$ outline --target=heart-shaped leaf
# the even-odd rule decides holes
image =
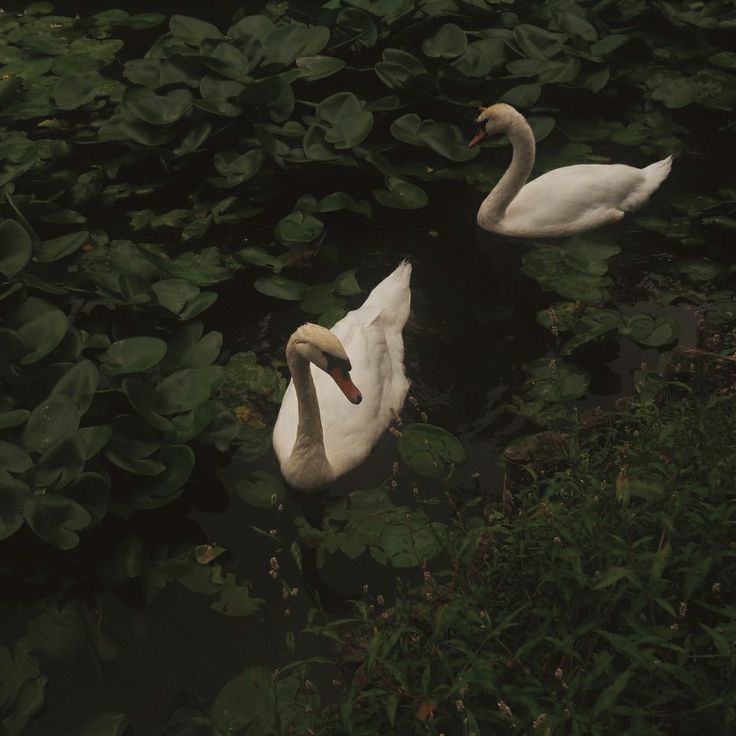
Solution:
[[[92,520],[91,515],[79,504],[71,499],[55,494],[32,495],[26,500],[24,510],[26,521],[38,537],[58,548],[64,550],[72,549],[78,545],[79,537],[76,532],[89,526]]]
[[[100,360],[103,364],[102,370],[106,375],[111,376],[140,372],[144,371],[158,364],[163,358],[166,352],[166,343],[161,339],[149,337],[134,337],[117,341],[111,344],[107,351],[100,356]]]
[[[417,473],[426,477],[437,478],[445,476],[448,470],[455,465],[465,461],[465,453],[462,446],[455,436],[443,429],[434,425],[423,423],[414,423],[402,427],[401,436],[398,441],[399,452],[403,460]]]
[[[32,250],[31,240],[26,230],[14,220],[7,219],[0,222],[0,272],[10,279],[21,271],[30,259]]]

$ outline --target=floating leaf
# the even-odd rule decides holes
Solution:
[[[282,501],[286,492],[281,479],[265,471],[255,471],[249,479],[236,480],[235,487],[236,492],[240,498],[251,505],[262,508],[268,508]]]
[[[399,209],[419,209],[425,207],[428,202],[428,197],[425,191],[417,186],[399,178],[390,176],[386,178],[387,190],[373,190],[373,196],[379,203],[387,207]]]
[[[34,250],[34,256],[35,260],[42,263],[46,263],[55,261],[65,257],[75,252],[83,245],[89,242],[89,231],[81,231],[70,233],[56,238],[40,242]]]
[[[59,78],[54,88],[53,93],[54,100],[59,108],[63,110],[74,110],[95,99],[98,94],[103,94],[99,82],[100,78],[98,74],[74,72],[68,72]]]
[[[190,447],[183,445],[173,445],[162,450],[158,456],[158,460],[165,465],[165,470],[153,486],[135,492],[130,500],[135,507],[148,509],[156,508],[169,503],[183,493],[183,487],[191,474],[195,464],[194,454]]]
[[[91,522],[91,516],[83,507],[71,499],[56,494],[32,495],[25,503],[25,517],[29,525],[38,537],[58,548],[64,550],[71,549],[77,546],[80,538],[76,532],[87,527]]]
[[[452,23],[447,23],[440,27],[435,34],[426,39],[422,44],[422,50],[428,57],[446,59],[458,57],[466,51],[467,47],[467,40],[466,35],[462,28]]]
[[[569,363],[555,359],[550,360],[542,359],[527,364],[527,369],[532,378],[532,394],[536,397],[545,401],[558,402],[581,398],[587,392],[590,382],[590,377],[588,373],[577,369]]]
[[[5,470],[0,467],[0,540],[10,537],[23,525],[25,501],[30,497],[30,490],[27,484],[20,480],[14,478]],[[4,459],[0,456],[0,462]]]
[[[541,93],[541,85],[537,83],[527,83],[518,85],[506,91],[499,99],[500,102],[504,102],[515,107],[529,107],[536,103]]]
[[[23,445],[29,450],[36,452],[43,453],[64,435],[75,430],[79,427],[80,415],[76,404],[71,398],[63,394],[57,394],[40,403],[31,413],[26,423],[23,435]]]
[[[102,371],[110,376],[140,372],[147,370],[160,362],[166,353],[166,343],[159,338],[145,337],[134,337],[117,341],[111,344],[107,351],[100,356],[100,360],[103,364]]]
[[[315,81],[332,75],[339,71],[345,67],[346,62],[341,59],[333,57],[316,55],[318,56],[308,56],[297,58],[296,63],[297,67],[302,70],[302,79],[309,81]]]
[[[25,340],[30,349],[20,360],[23,365],[35,363],[45,357],[57,347],[64,337],[68,328],[68,318],[59,308],[43,300],[29,296],[13,314],[13,322],[18,325],[16,329],[17,334]]]
[[[30,259],[32,248],[30,237],[25,229],[14,220],[7,219],[0,222],[0,272],[10,279],[21,271]]]
[[[170,18],[169,25],[170,32],[173,36],[186,42],[198,45],[203,40],[209,38],[220,38],[222,35],[218,28],[211,23],[192,17],[181,15],[174,15]]]
[[[398,441],[398,446],[401,457],[413,470],[421,475],[432,478],[445,477],[448,468],[465,461],[465,451],[456,437],[445,430],[434,425],[423,423],[415,423],[402,426],[401,435]]]
[[[276,275],[272,275],[257,280],[254,285],[257,291],[266,295],[281,299],[298,301],[302,299],[308,287],[301,282]]]

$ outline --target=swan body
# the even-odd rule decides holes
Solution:
[[[330,329],[307,323],[294,332],[287,345],[286,353],[292,379],[285,393],[273,433],[273,445],[284,478],[294,488],[307,491],[323,488],[364,460],[403,404],[410,384],[404,373],[404,351],[402,331],[409,314],[411,265],[405,262],[373,289],[362,306],[348,313]]]
[[[535,143],[533,133],[525,118],[511,106],[500,103],[482,109],[477,121],[481,127],[469,145],[475,145],[488,135],[506,133],[513,147],[512,161],[506,172],[481,205],[477,217],[478,225],[485,230],[516,237],[562,237],[576,234],[618,221],[626,214],[641,207],[670,173],[672,156],[641,169],[621,164],[589,164],[568,166],[555,169],[527,183],[535,158]]]

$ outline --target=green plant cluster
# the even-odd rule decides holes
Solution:
[[[733,728],[736,723],[736,701],[733,690],[736,611],[733,605],[734,565],[733,534],[734,512],[733,393],[713,393],[712,381],[699,392],[645,373],[627,409],[553,439],[560,452],[550,453],[550,438],[531,453],[508,453],[507,478],[517,503],[505,510],[480,498],[459,500],[459,513],[445,538],[449,565],[437,572],[426,571],[423,584],[401,592],[393,608],[372,596],[358,604],[356,619],[313,623],[307,630],[335,641],[342,668],[353,672],[336,709],[324,710],[317,729],[323,734],[482,734],[491,729],[500,734],[565,733],[693,734]]]

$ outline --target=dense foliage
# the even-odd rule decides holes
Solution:
[[[111,10],[75,18],[42,1],[0,16],[0,541],[28,550],[37,542],[84,558],[84,536],[104,536],[112,503],[128,514],[169,505],[185,493],[202,452],[233,453],[226,480],[243,502],[264,510],[288,499],[280,478],[253,465],[270,450],[270,433],[261,409],[279,402],[286,379],[270,354],[230,350],[222,331],[208,327],[210,311],[229,284],[237,283],[249,298],[290,301],[301,315],[331,326],[362,293],[350,242],[331,242],[327,229],[342,216],[358,228],[425,207],[451,186],[476,196],[494,184],[510,156],[506,139],[467,148],[477,106],[505,100],[524,111],[540,144],[536,172],[572,163],[619,161],[639,165],[675,152],[676,170],[731,149],[736,98],[735,10],[728,2],[440,0],[245,2],[229,20]],[[362,603],[351,634],[319,613],[310,628],[340,642],[339,651],[357,671],[338,715],[323,711],[300,663],[275,680],[261,667],[250,668],[224,688],[207,714],[178,710],[167,733],[287,733],[292,722],[320,733],[480,733],[486,723],[499,730],[604,733],[630,726],[639,732],[684,733],[733,721],[733,613],[726,600],[732,585],[728,433],[710,437],[708,426],[729,426],[730,397],[695,395],[681,409],[651,392],[687,391],[645,382],[626,413],[590,428],[570,406],[590,392],[592,376],[581,358],[592,347],[626,341],[661,350],[674,346],[683,329],[673,314],[619,308],[616,291],[632,289],[642,301],[697,306],[702,347],[728,356],[736,350],[732,235],[736,192],[718,171],[706,193],[687,188],[613,231],[561,242],[526,244],[522,272],[552,297],[536,317],[549,336],[517,385],[512,410],[552,430],[560,468],[514,476],[500,510],[453,487],[452,469],[466,458],[455,437],[425,421],[401,426],[396,457],[407,474],[442,488],[430,503],[383,488],[360,490],[330,505],[318,522],[294,512],[295,541],[255,528],[300,568],[303,545],[321,566],[332,555],[427,571],[427,585],[402,597],[390,611]],[[133,532],[116,537],[106,559],[78,564],[70,578],[23,569],[23,561],[4,557],[0,572],[42,600],[29,608],[24,635],[0,645],[0,711],[8,734],[19,734],[44,702],[43,660],[62,660],[89,640],[99,662],[115,656],[87,602],[102,590],[140,584],[145,603],[174,580],[193,593],[214,596],[212,608],[225,616],[249,616],[263,606],[216,543],[150,548]],[[648,275],[609,272],[623,248],[647,237],[672,253],[648,266]],[[122,714],[105,714],[80,727],[78,734],[122,734],[128,722]],[[437,515],[445,490],[452,502]]]

